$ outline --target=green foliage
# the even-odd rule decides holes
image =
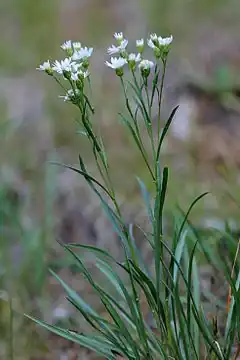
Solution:
[[[117,233],[124,252],[124,261],[121,262],[104,250],[97,247],[76,244],[62,245],[68,255],[72,256],[79,272],[88,283],[105,309],[107,317],[100,314],[93,308],[73,289],[52,270],[52,275],[59,281],[66,293],[69,301],[77,311],[92,327],[92,333],[84,334],[48,324],[28,315],[29,318],[54,333],[88,348],[109,359],[116,359],[117,354],[127,359],[218,359],[229,359],[236,336],[240,336],[240,300],[239,293],[240,271],[233,278],[231,267],[219,257],[213,258],[213,253],[202,240],[200,234],[189,222],[188,217],[193,208],[207,193],[202,194],[193,201],[186,213],[179,211],[174,218],[173,230],[169,241],[164,232],[164,214],[169,172],[167,167],[161,168],[161,147],[177,108],[173,110],[164,126],[161,115],[162,90],[167,61],[168,48],[160,48],[162,55],[156,58],[153,80],[149,81],[148,73],[136,71],[130,67],[132,81],[126,81],[123,72],[117,71],[124,93],[127,115],[121,114],[122,123],[130,133],[146,167],[154,189],[153,195],[149,193],[145,183],[137,178],[148,218],[150,229],[145,235],[145,239],[150,245],[154,261],[152,269],[144,262],[136,244],[133,232],[134,223],[126,226],[111,178],[109,162],[102,138],[94,128],[93,118],[95,114],[87,84],[72,81],[68,69],[63,75],[69,82],[71,94],[68,99],[80,111],[81,125],[83,129],[80,133],[89,140],[101,180],[96,179],[89,171],[81,154],[79,158],[79,168],[67,166],[84,177],[91,190],[95,193],[112,225],[113,231]],[[224,339],[219,338],[217,320],[211,322],[206,316],[201,300],[198,254],[205,257],[207,261],[214,264],[218,269],[223,271],[231,289],[232,298],[228,313]],[[97,279],[93,277],[86,264],[85,252],[93,255],[96,268],[105,276],[105,286]],[[152,115],[154,95],[158,101],[157,132],[154,136]],[[154,326],[150,326],[147,318],[150,313],[154,321]],[[61,80],[49,70],[51,74],[61,85]],[[147,141],[151,147],[148,152]]]

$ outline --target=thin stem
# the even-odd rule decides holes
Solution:
[[[156,153],[154,141],[153,130],[152,123],[151,121],[148,127],[149,129],[149,131],[148,131],[151,144],[152,150],[153,162],[155,165],[156,159]],[[144,82],[144,87],[147,99],[148,109],[148,115],[150,120],[152,120],[151,117],[151,105],[149,96],[147,82],[147,78],[145,84]]]
[[[148,134],[150,139],[152,150],[153,162],[155,162],[156,157],[156,153],[154,143],[153,132],[151,119],[149,114],[146,109],[142,96],[142,87],[139,86],[134,71],[132,71],[132,73],[134,81],[136,87],[139,91],[139,99],[143,108],[143,115],[144,117],[144,113],[147,118],[145,122],[146,124]],[[148,107],[149,105],[148,89],[146,89],[147,96],[148,100]],[[145,88],[145,84],[143,84],[144,86]]]
[[[139,149],[143,159],[146,165],[153,180],[154,182],[155,180],[154,174],[153,172],[150,165],[149,164],[149,160],[148,162],[146,151],[143,143],[142,140],[137,122],[137,121],[134,116],[128,103],[127,93],[126,90],[123,80],[121,76],[121,84],[123,88],[125,99],[128,111],[133,121],[134,127],[136,131],[136,136],[138,140],[138,144],[137,145]]]
[[[67,90],[62,84],[59,80],[54,74],[53,77],[55,80],[66,93],[67,91]]]
[[[151,108],[149,94],[148,89],[147,78],[146,81],[144,84],[145,93],[146,93],[148,107],[149,117],[151,120]]]
[[[98,170],[106,187],[108,191],[111,195],[111,198],[113,201],[112,190],[109,190],[109,178],[107,174],[107,178],[103,171],[99,162],[99,160],[97,156],[97,154],[95,150],[92,151],[94,151],[94,155]],[[100,156],[101,162],[103,162],[101,158]]]
[[[157,88],[158,79],[159,75],[158,67],[157,64],[155,65],[154,76],[153,85],[151,97],[150,105],[152,108],[155,93]]]
[[[145,113],[147,118],[145,122],[146,124],[148,134],[150,139],[152,150],[153,161],[155,164],[156,154],[154,142],[152,124],[151,117],[151,113],[150,108],[151,110],[150,102],[147,85],[147,79],[142,80],[145,81],[141,87],[138,84],[134,71],[132,71],[132,73],[134,81],[136,87],[139,91],[139,98],[141,103],[143,107],[143,112],[144,110],[143,117]],[[144,87],[146,93],[148,109],[148,113],[145,106],[144,101],[142,97],[142,87]]]
[[[91,97],[93,96],[92,88],[91,83],[91,82],[89,75],[87,79],[88,81],[89,89]]]
[[[163,89],[165,77],[166,71],[166,66],[167,62],[166,59],[164,59],[162,60],[163,64],[163,72],[161,80],[160,91],[160,95],[158,95],[158,110],[157,127],[157,131],[158,141],[160,137],[160,131],[161,113],[161,108],[163,93]]]
[[[110,175],[109,172],[108,164],[106,164],[102,154],[100,151],[100,155],[101,161],[103,165],[107,179],[106,177],[106,186],[110,187],[109,188],[109,192],[110,192],[112,197],[111,198],[116,208],[116,197],[114,187],[112,183],[112,180]]]

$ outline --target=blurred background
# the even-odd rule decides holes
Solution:
[[[40,329],[23,317],[22,313],[30,313],[50,323],[63,323],[67,326],[84,328],[85,324],[75,325],[71,311],[65,302],[62,290],[47,272],[50,265],[79,290],[87,294],[88,290],[76,274],[56,241],[90,243],[110,249],[113,253],[118,250],[118,243],[97,202],[81,178],[72,172],[49,164],[53,160],[77,165],[79,151],[84,156],[94,175],[95,170],[89,150],[83,138],[77,134],[76,113],[74,108],[60,100],[61,90],[50,78],[36,71],[36,67],[46,59],[58,59],[63,56],[60,46],[65,40],[72,39],[94,48],[91,64],[94,100],[98,115],[95,120],[99,122],[108,149],[114,180],[127,222],[135,221],[143,226],[146,220],[141,210],[139,190],[135,180],[136,174],[148,183],[148,179],[138,155],[126,132],[119,123],[118,113],[123,104],[118,79],[104,64],[107,47],[113,43],[112,33],[121,31],[132,42],[153,32],[163,36],[173,35],[174,40],[168,63],[164,96],[164,119],[178,103],[180,108],[172,126],[163,154],[163,162],[170,167],[170,180],[166,215],[166,219],[177,204],[185,211],[194,197],[206,190],[212,192],[193,212],[191,219],[197,226],[224,229],[226,222],[231,229],[238,229],[240,194],[238,168],[240,161],[240,57],[240,9],[239,0],[147,0],[43,0],[36,2],[29,0],[1,0],[0,5],[0,239],[0,359],[7,359],[14,350],[14,360],[58,359],[62,360],[87,358],[90,354],[80,352],[69,344]]]

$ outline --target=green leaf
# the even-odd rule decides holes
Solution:
[[[50,269],[50,273],[57,279],[66,292],[70,298],[74,300],[74,301],[79,307],[83,308],[86,312],[95,316],[98,316],[98,314],[82,299],[80,295],[79,295],[64,282],[54,271]]]
[[[171,258],[171,262],[174,264],[173,267],[173,278],[174,284],[176,284],[179,271],[179,269],[177,265],[175,264],[179,264],[181,263],[181,259],[183,254],[184,248],[186,244],[186,237],[188,233],[188,230],[185,230],[181,235],[176,247],[175,252],[175,262],[173,258]]]
[[[199,331],[198,327],[196,323],[192,326],[191,327],[192,323],[191,300],[191,283],[193,283],[193,296],[194,302],[196,306],[197,311],[199,310],[200,302],[200,283],[198,275],[196,262],[194,256],[196,248],[198,244],[198,241],[196,241],[192,250],[191,254],[190,259],[187,259],[188,265],[188,276],[187,280],[189,286],[187,294],[187,324],[189,333],[193,333],[194,341],[194,348],[196,349],[196,353],[199,354],[200,346],[199,339],[200,341],[199,335]],[[193,281],[192,278],[192,274],[193,276]]]
[[[95,254],[97,256],[102,256],[107,258],[112,261],[116,262],[116,261],[110,254],[110,253],[100,248],[94,246],[81,244],[75,243],[72,243],[65,245],[67,248],[75,248],[88,251]]]
[[[75,343],[79,344],[84,347],[90,349],[94,351],[98,354],[107,358],[111,360],[115,360],[114,352],[118,352],[121,350],[115,347],[107,341],[105,337],[99,337],[97,338],[93,336],[87,336],[73,332],[72,331],[63,329],[59,327],[50,325],[45,322],[38,320],[35,318],[25,314],[26,317],[50,331],[66,339]]]
[[[229,309],[226,323],[225,334],[225,342],[229,332],[231,331],[231,327],[233,320],[234,315],[237,316],[235,315],[233,309],[234,311],[234,306],[236,302],[234,297],[233,297],[230,305],[230,309]],[[239,271],[235,286],[237,291],[238,297],[239,297],[240,278],[240,269]]]
[[[112,196],[106,188],[101,183],[86,172],[72,166],[67,165],[58,163],[56,162],[51,162],[52,164],[67,168],[83,176],[88,181],[90,181],[94,183],[100,187],[100,188],[104,190],[107,195],[112,199]]]
[[[142,196],[144,200],[145,205],[148,211],[148,216],[150,221],[153,226],[154,223],[154,219],[153,210],[151,205],[151,201],[149,192],[147,190],[146,186],[142,180],[138,177],[137,176],[137,180],[139,184],[141,190]]]
[[[184,227],[187,222],[189,215],[196,204],[205,196],[209,194],[209,192],[206,192],[202,194],[195,199],[191,204],[185,216],[181,226],[178,234],[177,239],[179,238]]]
[[[121,297],[124,297],[124,294],[120,285],[119,284],[119,278],[120,277],[116,276],[116,270],[114,269],[105,262],[100,260],[98,260],[96,264],[96,266],[107,278],[117,291]]]
[[[164,273],[161,269],[161,260],[163,257],[163,249],[161,240],[163,233],[163,211],[166,193],[168,178],[168,168],[165,167],[163,170],[162,183],[161,182],[160,175],[158,175],[157,180],[157,192],[155,201],[154,212],[154,216],[155,222],[154,231],[155,261],[156,283],[156,288],[158,299],[158,311],[160,314],[160,284],[161,282],[160,277],[162,277],[162,281],[166,282],[165,279]],[[158,162],[159,168],[160,166]]]
[[[159,142],[157,150],[156,157],[157,161],[159,159],[161,147],[164,139],[166,135],[171,124],[177,110],[178,110],[179,106],[176,106],[172,111],[163,129]]]
[[[136,101],[141,111],[145,121],[146,125],[146,126],[151,125],[151,119],[149,117],[144,101],[142,94],[139,88],[130,82],[129,83],[130,87],[131,87],[136,95],[137,99]],[[138,101],[139,99],[139,103]]]

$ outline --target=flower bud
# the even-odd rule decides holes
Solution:
[[[144,50],[144,39],[139,39],[141,40],[136,40],[136,47],[139,53],[142,54]]]

